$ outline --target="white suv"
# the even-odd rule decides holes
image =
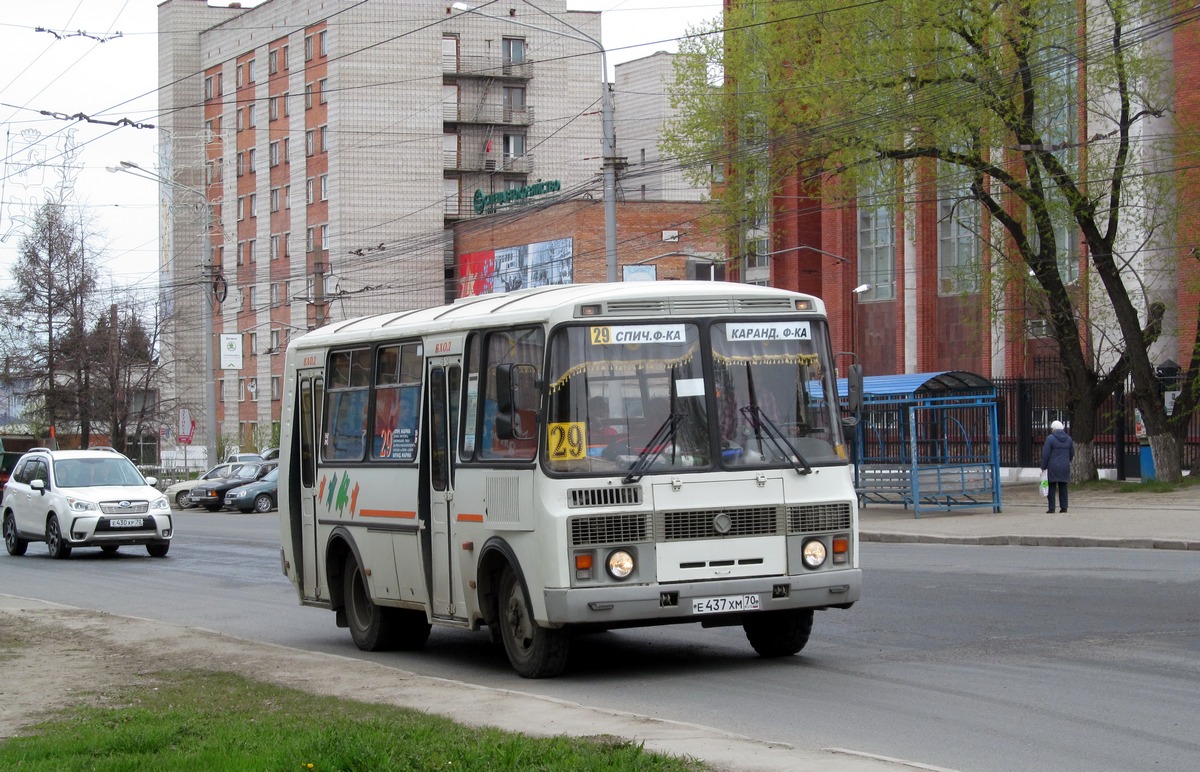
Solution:
[[[23,555],[30,541],[45,541],[52,558],[67,558],[74,547],[99,547],[107,553],[114,553],[122,545],[144,545],[151,557],[164,557],[168,552],[172,531],[171,511],[167,498],[154,487],[155,478],[144,478],[128,458],[113,450],[54,451],[44,448],[35,448],[24,455],[17,463],[3,493],[3,535],[8,554],[15,556]]]

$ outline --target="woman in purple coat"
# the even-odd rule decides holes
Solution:
[[[1041,469],[1046,472],[1049,485],[1047,514],[1054,512],[1057,491],[1059,504],[1061,513],[1066,513],[1068,506],[1068,484],[1070,477],[1070,464],[1074,454],[1074,444],[1072,438],[1067,434],[1063,422],[1055,420],[1051,425],[1051,433],[1044,442],[1041,460]]]

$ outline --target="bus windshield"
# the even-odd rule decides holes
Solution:
[[[551,341],[546,453],[546,470],[563,474],[623,474],[629,482],[643,475],[681,470],[699,471],[721,467],[794,466],[800,471],[818,464],[844,463],[837,405],[822,396],[835,393],[826,330],[820,321],[781,320],[764,322],[718,321],[703,330],[693,323],[613,324],[559,328]],[[704,359],[712,357],[712,382],[706,381]]]

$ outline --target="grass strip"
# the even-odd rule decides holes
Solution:
[[[0,769],[41,770],[273,770],[497,770],[705,770],[703,763],[650,753],[637,744],[613,738],[536,738],[495,729],[469,727],[414,710],[313,695],[224,673],[185,672],[160,676],[161,683],[105,695],[106,706],[76,706],[33,728],[33,734],[0,741]]]

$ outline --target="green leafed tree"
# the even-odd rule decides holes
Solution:
[[[1195,141],[1195,128],[1173,122],[1169,43],[1174,29],[1198,23],[1196,7],[1167,0],[1112,0],[1096,3],[1055,0],[941,0],[761,2],[745,0],[734,3],[708,33],[690,38],[678,57],[675,105],[679,116],[667,131],[664,150],[680,158],[696,183],[712,183],[727,222],[736,228],[766,212],[782,181],[799,174],[819,185],[824,201],[863,199],[903,212],[930,189],[957,191],[954,209],[974,209],[980,258],[962,269],[976,273],[971,283],[988,299],[994,325],[1009,342],[1025,332],[1013,327],[1032,315],[1048,320],[1064,369],[1073,434],[1079,446],[1073,476],[1095,476],[1092,448],[1101,401],[1127,378],[1144,418],[1160,480],[1180,479],[1182,439],[1200,393],[1200,336],[1179,346],[1193,353],[1180,398],[1167,416],[1151,357],[1173,305],[1176,208],[1171,197],[1177,159]]]

